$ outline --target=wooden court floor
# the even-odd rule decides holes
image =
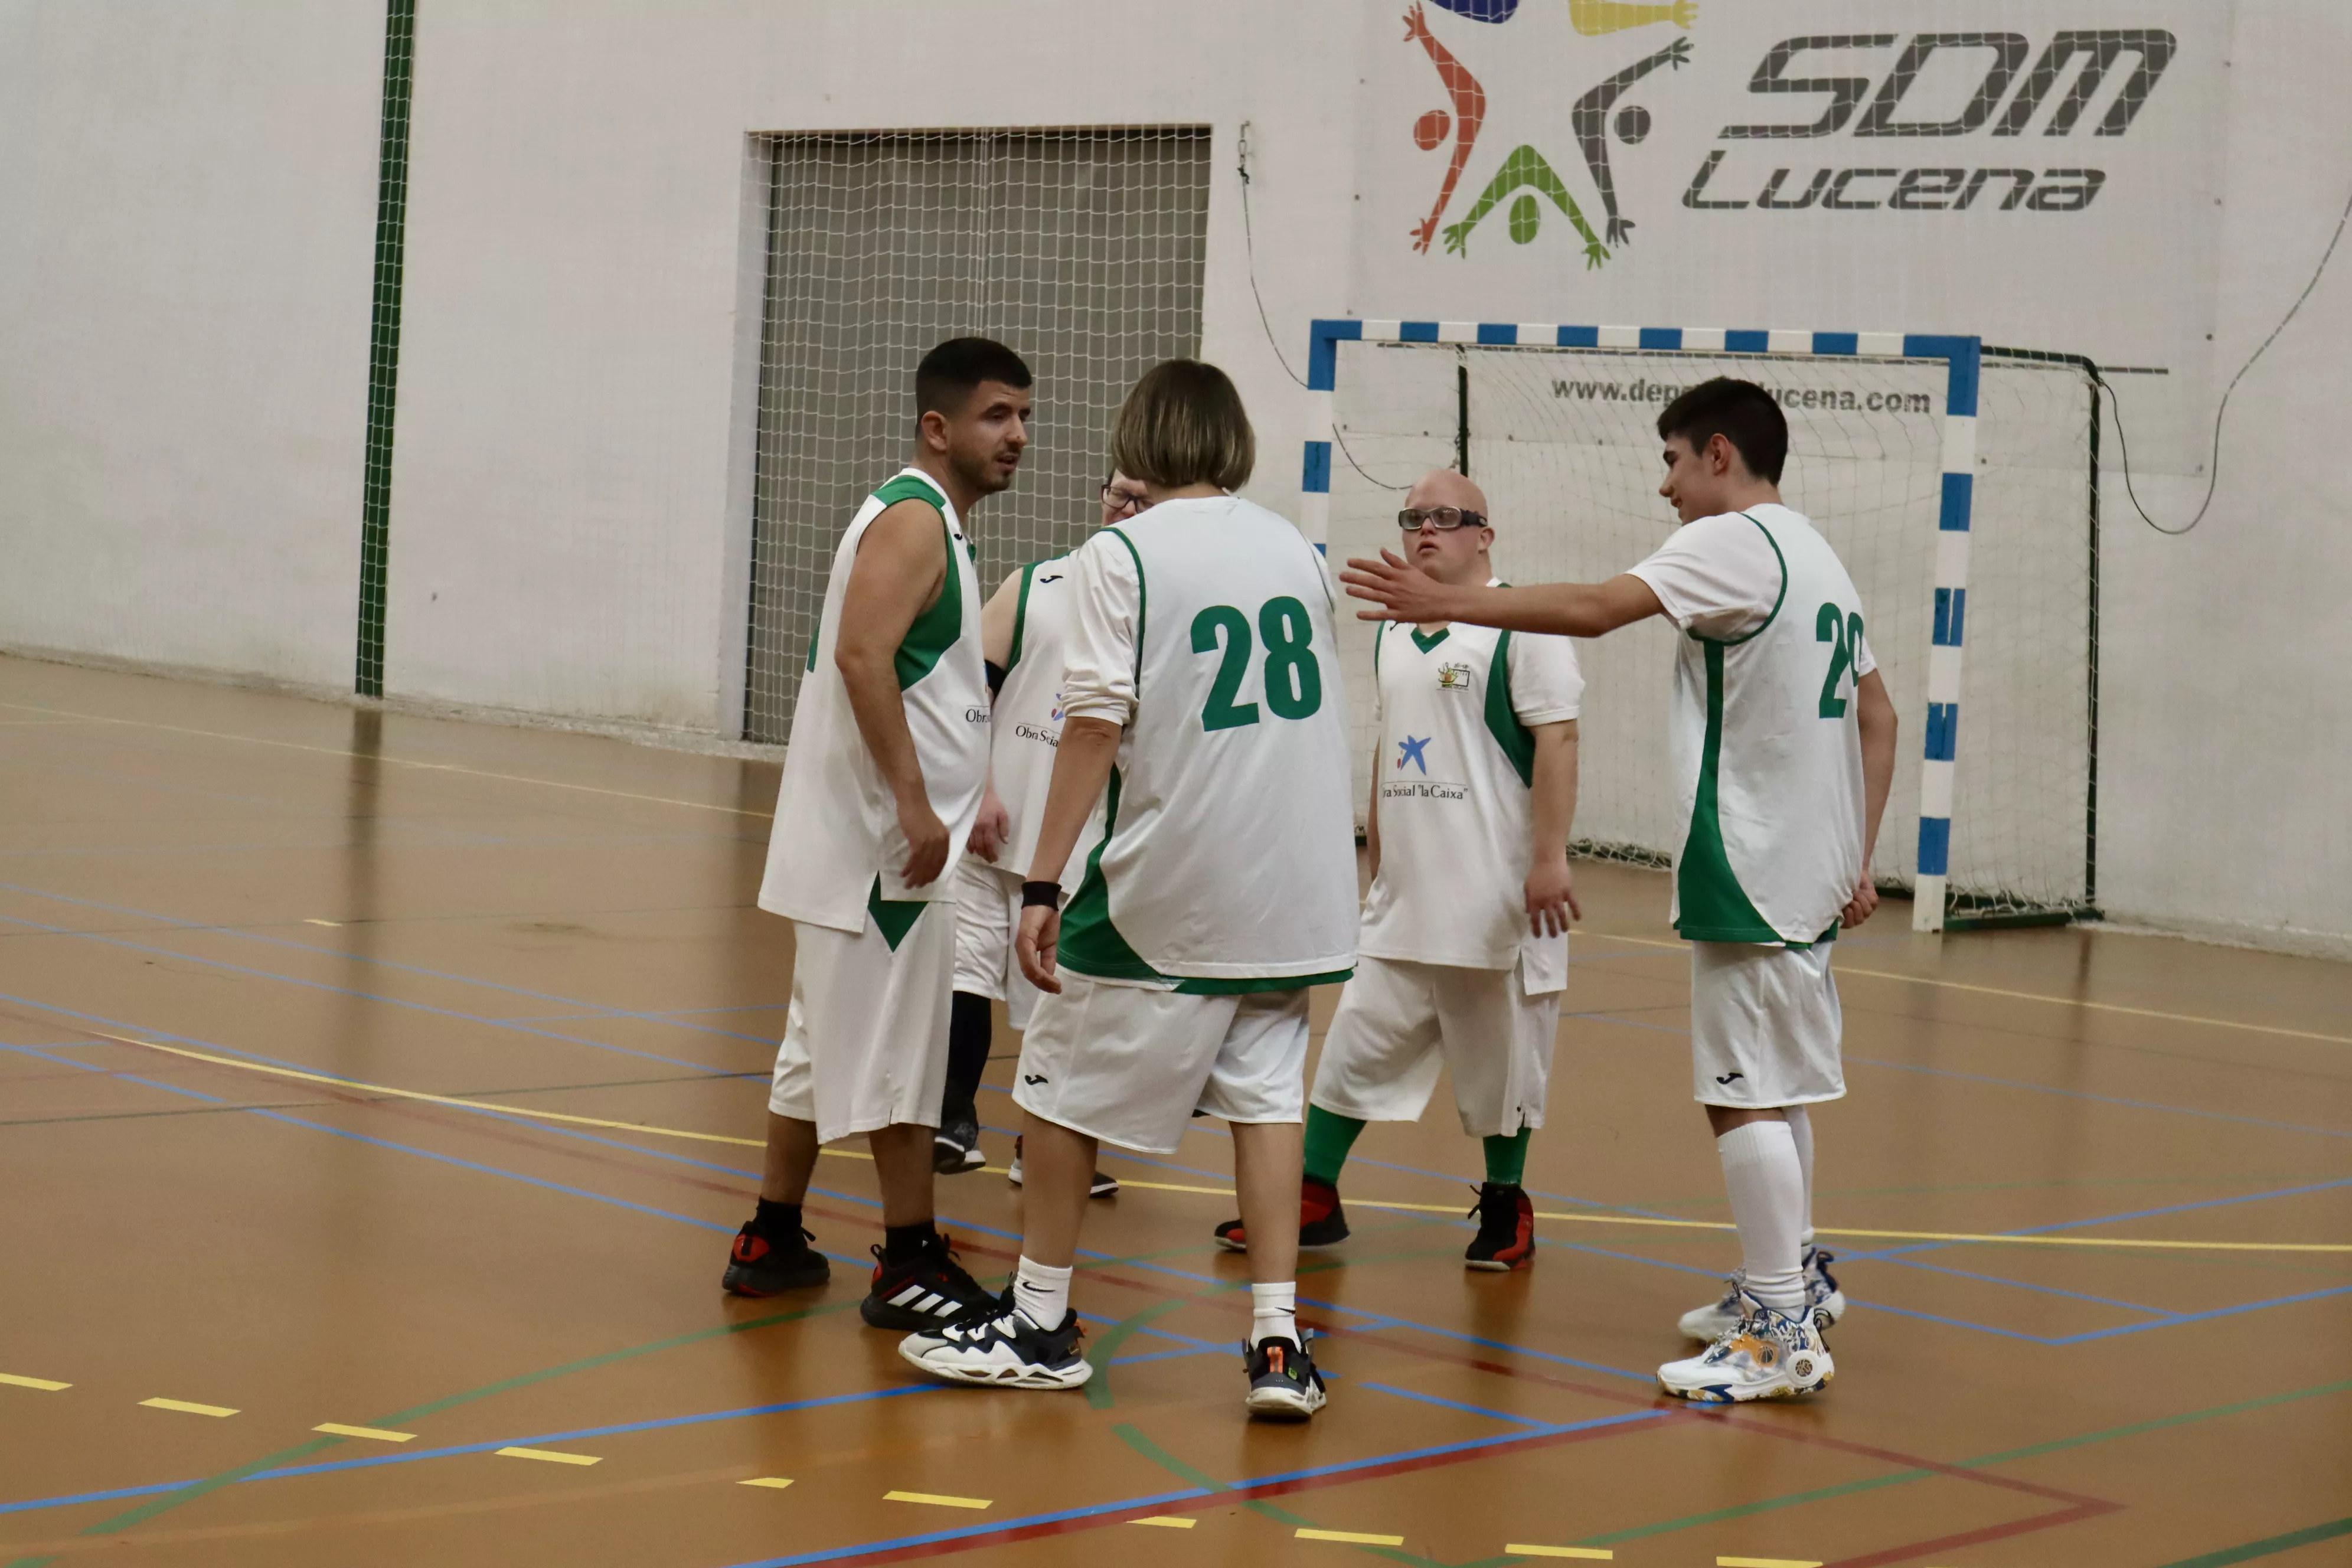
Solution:
[[[2352,967],[2079,930],[1914,940],[1900,904],[1838,947],[1851,1097],[1818,1114],[1820,1218],[1854,1309],[1832,1334],[1838,1381],[1811,1403],[1707,1414],[1662,1400],[1650,1374],[1735,1255],[1710,1142],[1688,1098],[1686,976],[1655,874],[1589,866],[1549,1124],[1533,1143],[1542,1249],[1527,1273],[1471,1276],[1458,1266],[1477,1156],[1441,1100],[1423,1125],[1372,1129],[1345,1176],[1357,1234],[1301,1277],[1333,1401],[1307,1428],[1249,1426],[1238,1402],[1245,1274],[1209,1235],[1228,1214],[1229,1141],[1205,1122],[1171,1159],[1108,1158],[1126,1191],[1095,1207],[1076,1295],[1101,1372],[1084,1394],[1006,1394],[925,1384],[854,1311],[877,1222],[871,1166],[846,1150],[823,1162],[809,1212],[836,1279],[804,1300],[732,1300],[718,1278],[755,1183],[766,1076],[790,984],[789,928],[752,908],[774,791],[773,766],[0,659],[0,1563],[774,1565],[945,1558],[971,1564],[1481,1564],[1566,1559],[1671,1568],[1731,1563],[2219,1565],[2352,1563]],[[1000,1278],[1016,1252],[1017,1195],[997,1173],[941,1181],[943,1219],[975,1273]],[[1000,1163],[1013,1117],[1001,1089],[983,1100]]]

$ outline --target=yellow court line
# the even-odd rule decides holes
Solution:
[[[1198,1521],[1191,1517],[1167,1516],[1152,1516],[1134,1519],[1127,1521],[1133,1525],[1183,1529],[1187,1530],[1194,1528]]]
[[[885,1494],[885,1500],[973,1510],[985,1510],[993,1506],[991,1500],[944,1495],[893,1490]]]
[[[71,1387],[72,1384],[16,1374],[0,1373],[0,1384],[48,1392],[62,1391]]]
[[[1613,1552],[1606,1549],[1513,1543],[1504,1546],[1505,1554],[1587,1560],[1613,1560]]]
[[[240,1413],[238,1409],[158,1397],[152,1397],[138,1402],[142,1406],[220,1418],[233,1416]]]
[[[493,1451],[497,1456],[577,1466],[591,1466],[601,1462],[601,1458],[564,1452],[520,1447],[506,1447]]]
[[[776,1489],[782,1489],[791,1487],[793,1483],[793,1479],[777,1477],[760,1477],[741,1480],[738,1484],[745,1486]]]
[[[333,1423],[330,1422],[314,1426],[313,1431],[329,1435],[399,1444],[413,1441],[417,1435],[378,1428]]]
[[[2343,1045],[2352,1045],[2352,1037],[2067,997],[1841,964],[1835,965],[1835,973],[1937,987],[1979,994],[2087,1009],[2132,1016],[2252,1032]],[[1641,938],[1589,931],[1589,936],[1641,946],[1678,951],[1687,950],[1688,942]]]
[[[426,762],[384,756],[371,756],[368,760],[388,765],[451,773],[503,782],[514,782],[620,798],[772,820],[772,812],[625,791],[524,775],[514,775],[453,763]],[[365,755],[346,748],[328,747],[115,717],[0,703],[71,720],[150,729],[187,735],[225,740],[351,759]]]
[[[763,1141],[497,1104],[377,1085],[343,1078],[240,1060],[97,1030],[83,1030],[96,1037],[214,1065],[391,1097],[519,1117],[746,1147],[764,1147]],[[1816,1234],[1884,1240],[2017,1245],[2069,1247],[2291,1253],[2352,1253],[2352,1244],[2301,1244],[2176,1240],[1984,1233],[1943,1233],[1816,1226]],[[1729,1231],[1737,1227],[1730,1223],[1572,1213],[1537,1212],[1536,1219],[1619,1226]],[[1233,1198],[1234,1189],[1155,1182],[1121,1177],[1122,1186]],[[1349,1199],[1356,1207],[1413,1213],[1457,1214],[1458,1205]],[[871,1154],[824,1148],[822,1154],[871,1161]]]
[[[1295,1539],[1364,1545],[1399,1547],[1405,1542],[1402,1535],[1375,1534],[1300,1528],[1295,1531]]]

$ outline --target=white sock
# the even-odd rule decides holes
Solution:
[[[1295,1281],[1278,1284],[1254,1283],[1251,1288],[1253,1317],[1250,1342],[1254,1346],[1269,1338],[1286,1339],[1295,1345],[1301,1344],[1296,1316],[1296,1285]]]
[[[1814,1244],[1812,1195],[1813,1192],[1814,1148],[1812,1131],[1806,1107],[1787,1107],[1783,1112],[1794,1141],[1802,1171],[1803,1196],[1803,1218],[1800,1239],[1801,1251],[1810,1251]]]
[[[1038,1264],[1024,1255],[1020,1258],[1014,1282],[1014,1300],[1024,1315],[1040,1328],[1051,1331],[1060,1327],[1069,1310],[1070,1284],[1074,1271],[1072,1267],[1055,1267]]]
[[[1792,1131],[1784,1121],[1770,1119],[1747,1122],[1717,1138],[1733,1215],[1741,1242],[1747,1291],[1761,1303],[1783,1313],[1797,1314],[1804,1305],[1801,1241],[1804,1196],[1803,1173]]]

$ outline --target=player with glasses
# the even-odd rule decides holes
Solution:
[[[1406,507],[1398,513],[1399,527],[1406,532],[1417,532],[1427,527],[1441,532],[1450,532],[1465,527],[1479,529],[1488,526],[1486,515],[1476,510],[1467,510],[1456,506],[1443,505],[1433,507]]]

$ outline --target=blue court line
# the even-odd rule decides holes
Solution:
[[[679,1021],[663,1015],[614,1008],[572,997],[263,934],[235,927],[188,921],[141,909],[58,894],[18,884],[0,882],[0,890],[149,921],[168,929],[217,934],[233,939],[289,949],[319,957],[362,963],[583,1009],[597,1016],[634,1019],[772,1046],[772,1038]],[[96,935],[19,920],[19,923],[69,935],[92,937]],[[240,967],[170,950],[170,954],[230,968]],[[242,971],[303,984],[318,984],[262,971]],[[358,991],[345,993],[386,1001]],[[476,1022],[497,1022],[476,1017]]]
[[[1914,1259],[1880,1255],[1872,1260],[1919,1270],[1931,1271],[2015,1289],[2025,1289],[2156,1316],[2170,1316],[2171,1310],[2053,1287],[1920,1262]]]
[[[2352,1284],[2195,1312],[2172,1314],[2158,1321],[2095,1331],[2052,1339],[2047,1342],[2059,1345],[2070,1345],[2199,1321],[2209,1321],[2271,1308],[2352,1294]]]
[[[2004,1236],[2029,1237],[2144,1218],[2201,1210],[2337,1189],[2352,1186],[2352,1176],[2323,1182],[2227,1197],[2195,1201],[2062,1222],[1998,1233]],[[1903,1255],[1947,1247],[1959,1243],[1930,1241],[1871,1251],[1856,1251],[1843,1255],[1849,1262],[1864,1258],[1881,1260]]]
[[[1213,1489],[1192,1488],[1067,1510],[1022,1516],[941,1531],[863,1542],[734,1564],[730,1568],[786,1568],[985,1535],[1220,1495],[1226,1492],[1349,1473],[1391,1464],[1527,1442],[1537,1437],[1660,1419],[1677,1413],[1664,1410],[1643,1410],[1555,1426],[1534,1432],[1507,1434],[1236,1480]]]
[[[1872,1058],[1847,1057],[1844,1060],[1892,1070],[1954,1079],[2136,1109],[2153,1110],[2335,1138],[2352,1138],[2350,1131],[2159,1103],[2137,1100],[1981,1075]]]
[[[1367,1382],[1360,1385],[1365,1388],[1395,1396],[1508,1423],[1545,1429],[1554,1429],[1556,1425],[1538,1418],[1518,1415],[1380,1383]]]

